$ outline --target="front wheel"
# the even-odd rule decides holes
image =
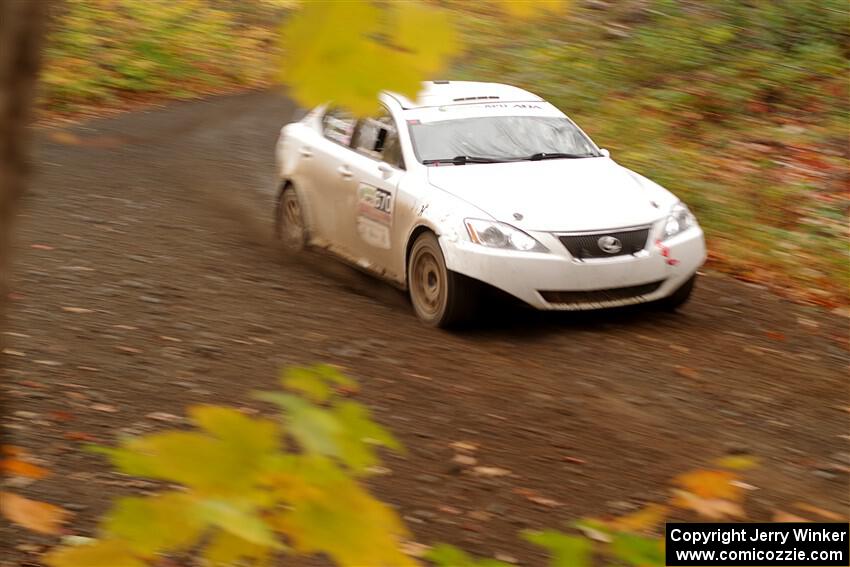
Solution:
[[[697,276],[695,274],[685,282],[675,291],[669,296],[658,301],[658,305],[663,309],[670,311],[675,311],[689,300],[694,288]]]
[[[418,317],[428,325],[443,328],[454,326],[470,318],[475,309],[477,296],[475,292],[475,281],[447,269],[437,237],[433,233],[427,232],[419,236],[412,247],[408,264],[408,285],[411,301]]]

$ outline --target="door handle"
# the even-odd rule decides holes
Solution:
[[[307,147],[303,147],[299,148],[299,154],[304,157],[308,158],[313,156],[313,152]]]
[[[339,167],[338,166],[337,170],[342,177],[347,179],[353,177],[353,173],[347,166],[343,165]]]
[[[381,164],[378,166],[378,170],[379,170],[383,179],[389,179],[393,174],[393,168],[386,164]]]

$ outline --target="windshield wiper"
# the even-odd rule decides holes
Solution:
[[[432,164],[450,163],[454,165],[464,165],[468,163],[500,163],[503,161],[493,158],[470,156],[464,155],[460,155],[453,158],[429,159],[423,160],[423,164],[427,165]]]
[[[525,160],[536,161],[547,159],[575,159],[593,157],[599,157],[593,154],[577,154],[553,152],[552,153],[546,152],[539,152],[525,158]]]

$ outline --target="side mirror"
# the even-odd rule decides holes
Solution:
[[[603,157],[610,158],[610,152],[609,150],[604,148],[600,148],[600,153]]]

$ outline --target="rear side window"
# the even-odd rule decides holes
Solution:
[[[356,122],[355,117],[343,109],[337,108],[332,108],[325,112],[323,119],[323,135],[328,139],[344,146],[350,146]]]

